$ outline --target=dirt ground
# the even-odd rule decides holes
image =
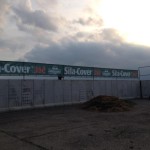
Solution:
[[[134,100],[137,104],[132,111],[126,112],[109,113],[93,112],[80,109],[78,106],[68,106],[49,108],[40,109],[32,110],[27,110],[14,112],[0,113],[0,149],[3,150],[131,150],[129,149],[138,150],[150,150],[150,100]]]

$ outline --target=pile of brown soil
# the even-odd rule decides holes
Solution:
[[[92,99],[86,102],[82,105],[83,110],[84,109],[96,111],[107,112],[119,112],[128,111],[136,104],[128,100],[122,100],[117,97],[111,96],[98,96],[96,97],[95,97]]]

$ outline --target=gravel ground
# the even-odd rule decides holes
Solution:
[[[80,109],[79,106],[68,106],[49,108],[30,110],[2,113],[0,115],[0,149],[3,150],[133,150],[150,150],[150,100],[132,100],[138,104],[131,110],[133,111],[125,112],[109,113],[93,112]]]

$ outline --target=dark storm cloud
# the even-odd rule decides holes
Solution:
[[[57,17],[53,14],[48,14],[46,13],[42,10],[32,10],[31,6],[27,3],[24,3],[27,5],[23,6],[20,4],[19,6],[15,7],[12,8],[16,16],[16,20],[17,18],[19,23],[20,21],[22,24],[23,25],[29,25],[31,26],[40,28],[46,30],[53,31],[57,31],[58,29],[59,23],[63,20],[61,20],[62,18]]]
[[[50,43],[52,44],[48,47],[44,48],[39,46],[36,47],[31,51],[25,55],[24,59],[28,61],[43,62],[49,63],[77,65],[94,66],[101,67],[126,68],[137,69],[138,66],[143,65],[147,63],[148,65],[150,56],[150,52],[148,52],[149,48],[136,45],[133,45],[125,43],[120,45],[116,45],[111,43],[89,42],[79,42],[75,41],[73,42],[69,42],[62,45],[59,45],[55,43]]]
[[[149,64],[150,52],[148,47],[126,43],[118,34],[116,30],[112,29],[102,29],[96,36],[94,32],[93,34],[81,33],[76,34],[75,37],[68,39],[70,38],[63,38],[59,43],[50,42],[49,46],[45,47],[37,46],[24,56],[24,60],[29,61],[41,62],[50,63],[62,64],[77,65],[93,66],[97,67],[101,67],[124,68],[136,69],[140,66],[146,65]],[[84,38],[85,40],[81,42],[81,41],[77,39]]]

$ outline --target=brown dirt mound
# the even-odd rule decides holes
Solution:
[[[128,100],[122,100],[117,97],[111,96],[98,96],[96,97],[95,97],[92,99],[84,103],[82,106],[83,109],[91,110],[95,111],[108,112],[119,112],[128,111],[136,104]]]

